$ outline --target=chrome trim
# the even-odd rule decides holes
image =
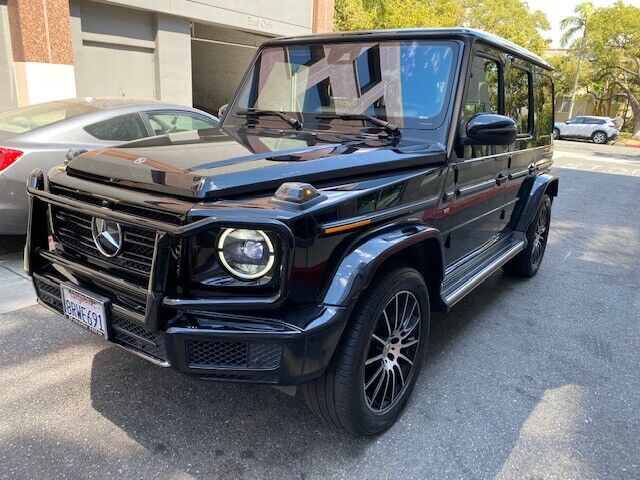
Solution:
[[[54,254],[39,248],[38,252],[40,256],[50,262],[61,266],[73,272],[90,278],[95,277],[104,282],[123,292],[130,293],[134,293],[141,298],[147,298],[148,292],[146,288],[127,282],[124,279],[107,274],[95,269],[91,269],[82,265],[76,263],[64,254]]]
[[[111,341],[111,343],[129,352],[150,362],[158,366],[163,367],[169,367],[172,365],[167,361],[163,361],[139,351],[119,343]]]
[[[528,169],[517,172],[509,174],[509,179],[511,180],[519,178],[525,176],[530,175],[528,174],[532,173],[532,170]]]
[[[492,274],[500,268],[500,267],[513,258],[523,250],[525,246],[525,240],[520,240],[506,251],[495,259],[488,265],[479,271],[464,284],[460,287],[444,298],[445,303],[450,307],[454,305],[470,292],[478,286]]]
[[[368,220],[375,222],[384,220],[398,216],[415,213],[429,207],[438,205],[440,201],[440,194],[428,198],[420,202],[408,205],[404,205],[377,212],[372,212],[368,214],[348,218],[326,223],[319,226],[320,231],[332,228],[359,222],[359,221]]]
[[[480,182],[469,186],[456,189],[456,196],[461,197],[487,189],[488,187],[492,187],[496,186],[496,178],[491,178],[491,179]]]

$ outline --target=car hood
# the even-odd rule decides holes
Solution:
[[[221,198],[227,195],[236,195],[274,190],[285,181],[324,182],[386,171],[420,167],[445,161],[445,148],[436,142],[392,141],[369,135],[363,135],[355,139],[326,134],[269,132],[247,132],[214,129],[198,132],[185,132],[133,142],[120,147],[92,151],[74,158],[67,166],[68,174],[133,188],[198,199]]]

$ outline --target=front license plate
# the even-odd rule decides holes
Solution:
[[[61,284],[61,291],[64,315],[73,322],[104,338],[108,338],[106,316],[106,311],[105,300],[100,298],[88,292],[66,284]]]

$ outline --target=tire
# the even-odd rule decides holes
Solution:
[[[560,132],[558,128],[554,128],[552,133],[553,139],[560,139]]]
[[[594,144],[605,144],[608,142],[608,138],[606,133],[601,131],[597,131],[592,134],[591,138]]]
[[[316,415],[353,435],[378,435],[393,425],[402,412],[416,382],[427,346],[429,330],[429,301],[427,288],[422,277],[416,270],[403,266],[396,266],[375,278],[358,303],[329,366],[320,378],[301,387],[305,402]],[[397,304],[398,316],[402,319],[397,330],[395,320]],[[407,306],[415,302],[415,310]]]
[[[527,244],[526,248],[504,266],[504,270],[509,273],[519,277],[528,278],[535,276],[540,268],[546,248],[550,225],[552,200],[548,194],[544,194],[541,204],[533,221],[528,228],[526,232]]]

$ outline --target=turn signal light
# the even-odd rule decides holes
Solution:
[[[5,147],[0,147],[0,173],[13,164],[16,160],[22,156],[24,152],[17,150]]]

